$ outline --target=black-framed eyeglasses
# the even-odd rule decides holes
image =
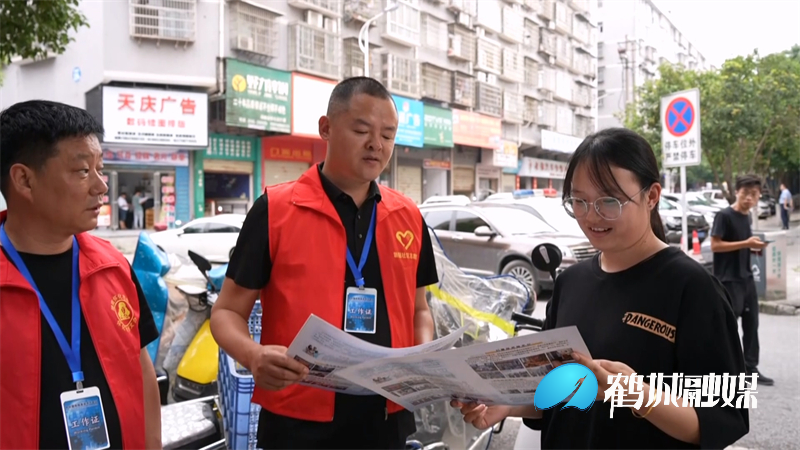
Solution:
[[[632,201],[630,200],[623,202],[614,197],[601,197],[592,202],[588,202],[582,199],[574,197],[570,197],[563,201],[564,208],[569,215],[574,218],[583,218],[588,214],[590,205],[592,205],[599,216],[606,220],[616,220],[621,216],[623,207]],[[651,186],[647,186],[634,195],[632,198],[637,196]]]

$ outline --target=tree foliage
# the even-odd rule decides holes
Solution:
[[[13,57],[34,58],[63,53],[69,43],[75,40],[69,34],[71,30],[77,31],[81,26],[88,26],[86,19],[77,8],[80,0],[1,0],[0,5],[0,68],[8,65]]]
[[[639,132],[650,142],[660,159],[661,141],[660,98],[675,92],[695,88],[700,90],[701,136],[703,165],[707,165],[715,183],[733,187],[735,176],[744,173],[755,173],[764,177],[781,178],[790,171],[800,169],[800,47],[796,46],[790,50],[762,57],[758,53],[729,59],[717,70],[700,72],[664,63],[659,69],[659,77],[646,83],[639,89],[637,102],[629,106],[625,113],[625,126]],[[702,174],[702,168],[696,168],[696,175]]]

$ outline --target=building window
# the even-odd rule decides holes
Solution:
[[[421,17],[421,25],[422,31],[421,35],[422,39],[422,45],[429,48],[442,51],[448,51],[448,34],[447,23],[439,19],[424,13]]]
[[[559,133],[570,135],[574,132],[574,115],[572,109],[568,107],[562,106],[557,107],[556,131]]]
[[[530,53],[534,53],[538,52],[539,48],[540,35],[539,28],[534,22],[529,20],[524,20],[524,39],[523,44],[526,51]]]
[[[524,17],[520,11],[508,6],[504,6],[502,15],[503,25],[503,35],[515,42],[521,43],[524,39]]]
[[[556,105],[550,102],[544,101],[539,103],[538,124],[544,126],[551,127],[551,128],[556,126]]]
[[[384,37],[400,42],[414,46],[419,45],[420,41],[421,22],[419,9],[407,1],[402,0],[398,2],[398,8],[395,10],[386,14],[385,19],[385,24],[386,28]]]
[[[483,70],[497,74],[502,74],[502,47],[499,43],[483,38],[477,40],[477,59],[475,67],[476,70]]]
[[[525,77],[524,68],[524,59],[522,54],[510,48],[503,48],[503,69],[502,74],[505,79],[512,82],[523,82]]]
[[[291,24],[290,31],[290,70],[302,72],[338,80],[341,75],[341,61],[342,43],[339,34],[304,23]]]
[[[477,99],[475,108],[478,112],[497,117],[503,117],[503,91],[501,87],[482,82],[477,82]]]
[[[450,102],[452,93],[452,73],[448,70],[426,63],[421,64],[422,82],[422,88],[421,97],[428,98],[443,102]]]
[[[194,42],[196,33],[196,0],[129,0],[130,12],[129,17],[130,33],[132,37],[138,38],[182,42]]]
[[[538,100],[532,97],[524,96],[524,121],[528,123],[538,123],[539,113],[539,104]]]
[[[343,40],[343,54],[344,58],[343,71],[343,79],[364,75],[364,55],[359,46],[357,38],[349,38]]]
[[[305,10],[311,10],[319,12],[321,14],[328,15],[334,17],[340,17],[342,9],[342,0],[288,0],[289,5]]]
[[[557,2],[556,4],[555,13],[556,17],[555,20],[556,24],[556,28],[564,33],[571,34],[573,30],[573,13],[572,9],[568,7],[565,3]]]
[[[521,94],[507,90],[503,94],[503,117],[505,121],[512,123],[522,123],[524,120],[524,104],[523,97]]]
[[[476,36],[463,28],[455,24],[451,24],[449,27],[449,43],[447,51],[448,53],[448,57],[462,61],[474,62],[476,54]]]
[[[452,103],[456,105],[472,108],[475,104],[475,79],[469,75],[458,72],[454,72],[453,77],[453,96]]]
[[[277,30],[275,22],[277,15],[269,11],[241,1],[231,3],[232,13],[232,41],[231,45],[234,49],[266,56],[275,56],[277,49]]]
[[[382,69],[382,80],[388,90],[396,94],[412,97],[419,97],[420,89],[420,67],[419,62],[411,59],[398,56],[392,53],[384,53],[381,55]]]
[[[528,87],[533,88],[538,87],[539,83],[539,74],[538,63],[534,60],[529,58],[525,58],[525,83]]]

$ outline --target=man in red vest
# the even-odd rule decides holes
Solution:
[[[392,156],[399,115],[391,95],[382,84],[371,78],[361,77],[344,80],[332,91],[326,116],[319,118],[319,134],[329,145],[324,163],[310,167],[298,180],[268,187],[247,215],[221,292],[211,315],[211,328],[219,346],[253,373],[256,386],[252,401],[262,406],[258,430],[258,447],[266,449],[312,448],[317,449],[404,449],[407,437],[416,431],[414,414],[380,396],[351,396],[296,384],[308,373],[305,366],[286,356],[287,348],[311,313],[370,343],[387,347],[410,347],[433,339],[433,321],[426,301],[425,286],[439,282],[429,233],[417,205],[405,195],[375,183]],[[263,305],[261,345],[249,336],[247,319],[258,297]],[[355,306],[365,312],[366,321],[354,320],[351,312]]]
[[[102,177],[103,161],[98,137],[104,130],[86,110],[43,100],[15,104],[0,114],[0,186],[8,208],[0,214],[0,419],[0,449],[30,449],[161,448],[160,401],[155,371],[145,346],[159,336],[154,321],[129,262],[109,243],[86,233],[95,228],[107,187]]]

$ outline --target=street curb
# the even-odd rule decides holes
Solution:
[[[789,316],[800,315],[800,306],[795,303],[791,303],[784,301],[759,301],[759,309],[760,313],[775,315],[787,315]]]

